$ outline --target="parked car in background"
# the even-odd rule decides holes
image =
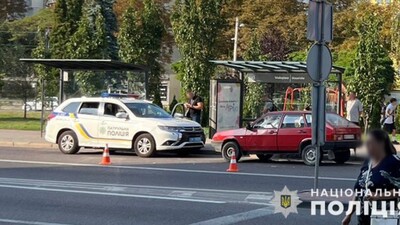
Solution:
[[[32,101],[27,101],[26,104],[26,110],[29,111],[41,111],[42,107],[42,102],[40,98]],[[53,110],[58,107],[58,98],[56,97],[46,97],[45,100],[44,105],[44,109],[47,110]],[[22,110],[25,110],[25,103],[22,107]]]
[[[234,151],[238,160],[242,155],[256,154],[260,160],[267,161],[275,154],[299,154],[306,165],[314,165],[316,161],[316,148],[311,145],[311,127],[312,117],[311,112],[305,111],[282,111],[268,113],[259,118],[245,128],[218,132],[213,136],[212,143],[216,151],[221,152],[224,159],[229,161]],[[361,146],[361,128],[336,114],[330,113],[326,113],[326,142],[321,155],[326,154],[337,163],[341,164],[349,160],[350,156],[350,149]]]

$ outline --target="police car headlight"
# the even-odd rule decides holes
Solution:
[[[163,126],[159,125],[159,127],[158,125],[159,129],[170,132],[179,132],[183,129],[181,127],[167,126]]]

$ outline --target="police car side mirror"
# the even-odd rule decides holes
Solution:
[[[124,119],[129,119],[129,115],[127,113],[123,112],[118,112],[116,115],[117,118]]]

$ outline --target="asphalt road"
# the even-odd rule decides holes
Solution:
[[[287,225],[316,224],[339,224],[341,217],[329,216],[310,216],[310,209],[306,207],[298,208],[298,214],[292,214],[286,219],[280,214],[274,214],[274,207],[270,204],[274,191],[281,191],[285,185],[291,190],[306,191],[313,187],[314,168],[303,165],[301,161],[281,159],[264,164],[252,158],[245,158],[239,165],[240,173],[226,173],[227,166],[217,154],[197,154],[186,157],[179,157],[172,153],[164,153],[154,158],[140,158],[131,153],[117,152],[111,155],[112,166],[102,166],[97,163],[101,160],[101,151],[85,150],[76,155],[64,155],[54,149],[24,149],[0,147],[0,224],[74,225],[79,224],[133,224],[170,225],[189,224],[208,225],[231,224],[283,224]],[[352,162],[341,166],[325,161],[320,171],[321,180],[319,185],[323,188],[351,188],[359,170],[360,162]]]

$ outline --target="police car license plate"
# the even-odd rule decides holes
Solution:
[[[190,137],[189,140],[189,142],[201,142],[202,141],[201,137]]]

